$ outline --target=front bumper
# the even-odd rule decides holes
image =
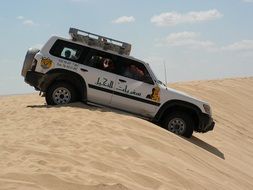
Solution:
[[[201,132],[204,133],[210,131],[214,129],[215,123],[213,120],[213,119],[210,115],[202,113],[199,117],[199,126],[197,130],[197,132]]]

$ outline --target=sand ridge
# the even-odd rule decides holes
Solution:
[[[203,81],[169,84],[172,87],[208,101],[211,105],[216,123],[214,131],[206,134],[196,134],[190,139],[184,139],[164,130],[149,122],[125,113],[107,108],[99,108],[79,103],[63,106],[46,106],[44,100],[36,94],[16,96],[0,97],[0,189],[63,190],[85,189],[98,190],[119,190],[138,189],[142,190],[193,189],[253,189],[253,77],[232,79]]]

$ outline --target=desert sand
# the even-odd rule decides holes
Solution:
[[[45,105],[45,100],[36,94],[0,97],[0,190],[7,190],[112,190],[150,190],[191,189],[247,190],[253,189],[253,77],[191,82],[170,84],[169,86],[183,91],[207,101],[211,104],[216,124],[214,131],[204,134],[195,133],[191,139],[181,138],[149,122],[125,113],[106,108],[99,108],[79,103],[52,107]]]

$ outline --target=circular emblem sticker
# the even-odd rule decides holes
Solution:
[[[45,69],[47,69],[51,67],[52,67],[53,62],[52,61],[51,59],[47,58],[42,58],[41,63],[41,67]]]

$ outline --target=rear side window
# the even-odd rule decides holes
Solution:
[[[80,63],[81,61],[87,53],[88,52],[88,48],[85,47],[77,44],[61,40],[57,40],[53,46],[50,50],[50,54],[54,55],[54,56],[69,60]]]
[[[92,67],[109,72],[114,73],[116,72],[116,67],[115,63],[116,57],[114,55],[104,52],[96,50],[91,50],[85,62],[86,65]]]

